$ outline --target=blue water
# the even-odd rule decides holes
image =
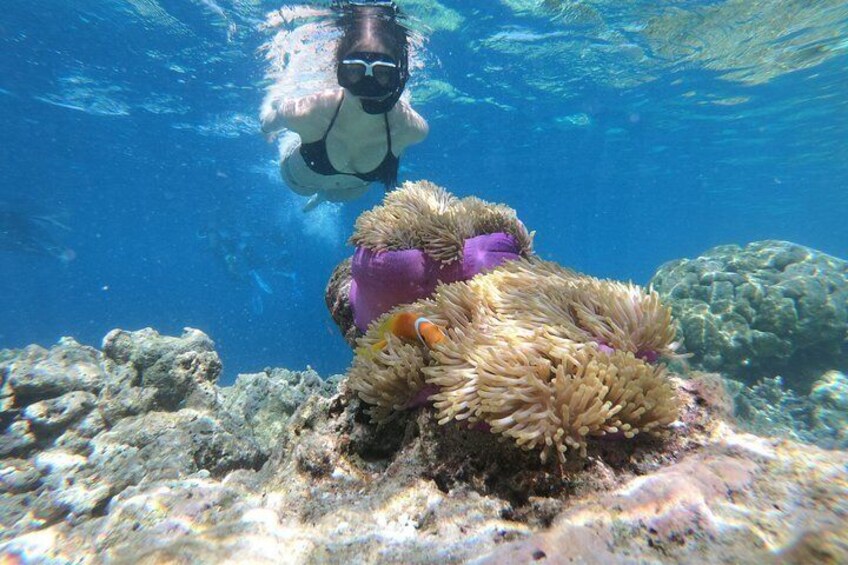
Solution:
[[[46,252],[21,243],[20,223],[7,224],[5,246],[0,238],[0,348],[52,343],[65,334],[96,346],[109,329],[153,327],[163,333],[178,333],[184,326],[199,327],[214,339],[224,362],[226,378],[268,366],[313,367],[325,374],[343,371],[352,356],[325,309],[322,290],[333,267],[352,251],[345,243],[357,214],[380,201],[379,189],[347,207],[324,207],[306,217],[276,174],[276,149],[259,136],[257,116],[267,84],[264,46],[280,29],[260,29],[275,2],[193,0],[58,0],[48,3],[5,0],[0,19],[0,198],[14,218],[28,219]],[[430,137],[403,156],[403,179],[427,178],[457,193],[508,203],[536,234],[537,253],[589,274],[645,283],[663,261],[699,254],[714,245],[772,238],[789,240],[848,258],[848,8],[844,2],[630,2],[442,1],[461,21],[449,30],[427,19],[429,2],[403,3],[426,42],[411,87],[415,107],[430,122]],[[453,95],[415,97],[431,85],[450,85]]]

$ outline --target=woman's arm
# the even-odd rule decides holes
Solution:
[[[418,143],[424,140],[427,136],[429,132],[429,126],[422,116],[421,116],[407,104],[402,104],[398,103],[398,109],[397,120],[396,124],[392,124],[394,133],[393,138],[393,148],[398,155],[407,147]]]
[[[260,120],[261,130],[263,134],[270,135],[277,133],[286,127],[284,113],[282,107],[286,102],[280,98],[275,98],[263,104],[260,114]]]
[[[329,119],[326,115],[334,110],[339,98],[339,90],[333,89],[291,100],[276,99],[272,101],[264,107],[260,116],[262,132],[266,134],[273,134],[283,129],[288,129],[299,134],[304,141],[308,142],[321,137]]]
[[[262,105],[262,109],[259,113],[259,123],[265,136],[271,136],[286,127],[285,118],[282,107],[285,101],[280,98],[275,98]]]

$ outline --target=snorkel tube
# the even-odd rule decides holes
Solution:
[[[383,114],[389,112],[397,102],[402,94],[409,76],[408,59],[408,31],[398,21],[399,11],[394,2],[386,1],[366,2],[347,1],[336,3],[339,11],[338,26],[343,31],[336,53],[337,75],[338,83],[360,99],[364,112],[371,114]],[[364,55],[388,59],[397,66],[397,78],[387,85],[376,85],[371,77],[355,83],[349,81],[342,69],[342,62],[347,59],[362,57]]]

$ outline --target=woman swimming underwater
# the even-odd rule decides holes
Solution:
[[[423,140],[429,131],[424,119],[400,98],[408,78],[408,32],[397,20],[397,7],[391,2],[347,2],[340,6],[339,25],[343,33],[336,50],[336,74],[339,87],[291,100],[274,100],[261,117],[262,131],[271,135],[285,128],[299,135],[299,141],[281,145],[281,174],[287,185],[298,194],[312,197],[303,209],[308,212],[323,201],[350,201],[363,195],[372,182],[382,182],[388,191],[396,186],[400,157],[406,148]]]

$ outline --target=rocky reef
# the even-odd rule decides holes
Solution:
[[[735,412],[740,427],[759,435],[782,437],[812,443],[828,449],[848,449],[848,378],[843,372],[829,371],[815,381],[809,394],[800,394],[784,386],[782,377],[768,378],[750,387],[734,381],[727,381],[728,388],[734,396]]]
[[[179,338],[161,336],[152,330],[110,332],[99,351],[66,338],[49,350],[36,346],[0,353],[2,435],[0,449],[0,555],[13,562],[72,563],[334,563],[699,562],[848,562],[848,454],[784,439],[768,439],[739,431],[732,416],[733,402],[718,375],[698,373],[670,378],[680,402],[678,417],[665,438],[608,439],[587,445],[587,457],[548,463],[489,432],[452,422],[440,426],[430,406],[407,409],[385,424],[372,425],[360,400],[345,382],[323,381],[314,373],[273,370],[239,377],[231,388],[215,385],[221,366],[210,339],[190,328]],[[844,400],[836,375],[823,380],[820,394],[837,403]]]
[[[826,370],[848,368],[848,262],[796,244],[780,241],[759,241],[746,246],[726,245],[713,248],[697,258],[676,260],[663,265],[651,280],[651,285],[671,307],[686,351],[693,354],[691,361],[695,367],[708,371],[716,371],[750,384],[782,374],[793,376],[786,384],[801,392],[808,392],[813,380]]]
[[[102,351],[82,345],[67,337],[49,350],[34,345],[17,352],[4,351],[0,363],[3,386],[0,398],[3,433],[0,439],[2,509],[0,522],[5,538],[59,524],[80,525],[108,513],[111,504],[129,489],[146,489],[167,481],[196,476],[222,478],[237,469],[259,469],[268,459],[271,447],[288,417],[311,393],[328,394],[336,388],[313,372],[295,373],[279,370],[241,376],[235,386],[221,389],[215,386],[222,365],[210,339],[199,330],[187,329],[180,338],[161,336],[150,328],[136,332],[114,331],[104,337]]]

